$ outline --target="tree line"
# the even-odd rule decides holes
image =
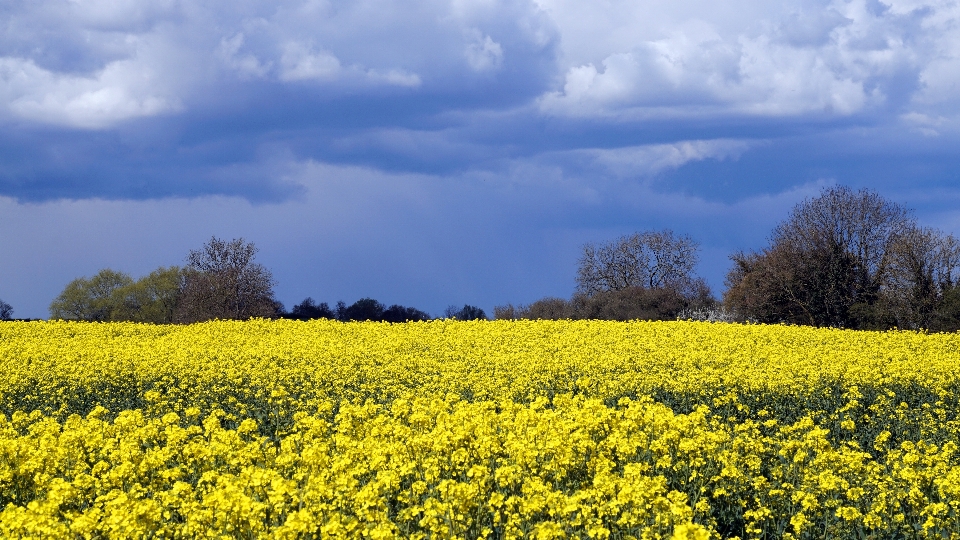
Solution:
[[[938,229],[920,226],[908,210],[870,190],[838,186],[823,189],[819,195],[800,202],[772,232],[767,246],[757,251],[739,251],[730,257],[733,264],[725,279],[726,290],[718,301],[694,271],[699,245],[688,236],[676,235],[668,230],[637,233],[604,244],[584,246],[579,263],[576,289],[571,299],[545,298],[524,306],[502,305],[494,309],[495,318],[648,319],[656,320],[693,319],[806,325],[871,330],[897,328],[936,331],[960,330],[960,240]]]
[[[765,248],[733,253],[722,297],[717,300],[704,280],[695,274],[700,245],[690,237],[667,230],[637,232],[605,243],[584,245],[578,264],[575,290],[570,298],[547,297],[526,305],[495,306],[494,319],[560,319],[659,320],[691,319],[793,324],[860,329],[923,329],[933,331],[960,330],[960,242],[952,235],[919,224],[908,210],[870,190],[837,186],[823,189],[818,196],[802,200],[772,232]],[[228,242],[214,237],[202,248],[187,254],[185,267],[162,267],[139,279],[110,269],[70,282],[50,306],[51,318],[96,321],[130,321],[160,323],[188,323],[213,319],[285,318],[399,322],[429,320],[432,316],[416,308],[384,304],[367,297],[348,305],[341,301],[332,306],[309,297],[288,311],[274,298],[272,273],[254,261],[257,249],[240,238]],[[442,317],[466,320],[488,318],[481,308],[449,306]],[[12,307],[0,300],[0,319],[11,319]]]
[[[346,321],[377,321],[398,322],[430,320],[430,314],[415,308],[398,305],[385,306],[372,298],[363,298],[349,305],[340,300],[332,310],[326,302],[317,304],[310,296],[289,311],[274,296],[275,281],[270,271],[255,261],[257,247],[241,238],[227,241],[214,237],[198,250],[191,250],[187,256],[185,266],[162,267],[137,280],[124,273],[105,268],[93,276],[74,279],[52,302],[49,308],[50,318],[100,322],[125,321],[161,324],[188,323],[217,319],[285,318],[302,320],[324,318]],[[482,309],[465,304],[461,309],[452,306],[446,310],[444,317],[466,320],[487,317]],[[0,316],[9,319],[13,308],[0,302]]]

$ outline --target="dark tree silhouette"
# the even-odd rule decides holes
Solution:
[[[427,313],[412,307],[406,307],[394,304],[387,308],[382,312],[380,320],[388,322],[427,321],[431,319]]]
[[[486,320],[487,318],[486,314],[483,309],[466,303],[463,307],[459,308],[454,305],[449,306],[444,313],[444,318],[451,318],[459,320]]]
[[[348,306],[344,307],[342,311],[338,308],[338,318],[344,322],[351,321],[381,321],[385,308],[381,303],[374,299],[370,298],[363,298]]]
[[[13,313],[13,309],[11,305],[7,303],[0,299],[0,320],[11,320]]]
[[[302,320],[317,319],[335,319],[336,315],[326,302],[316,304],[312,297],[308,297],[299,304],[295,305],[286,316],[290,318]]]

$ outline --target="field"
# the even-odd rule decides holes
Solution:
[[[901,332],[858,332],[800,327],[670,322],[531,321],[387,323],[253,321],[171,326],[58,322],[0,323],[0,537],[75,538],[666,538],[960,538],[960,335]]]

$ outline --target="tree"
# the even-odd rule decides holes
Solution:
[[[494,318],[498,320],[513,320],[522,319],[535,320],[539,319],[548,320],[558,320],[575,318],[572,302],[560,297],[545,297],[527,305],[520,304],[515,306],[511,304],[502,305],[494,307]]]
[[[429,314],[413,307],[407,307],[395,304],[385,309],[381,315],[380,320],[388,322],[428,321],[431,318]]]
[[[190,322],[214,319],[247,319],[255,317],[273,317],[277,313],[273,290],[274,281],[270,272],[260,264],[253,262],[257,251],[256,247],[240,238],[227,242],[214,237],[200,249],[189,253],[176,319],[182,322]]]
[[[71,281],[49,306],[50,316],[54,319],[72,319],[88,321],[107,321],[114,320],[122,311],[124,290],[135,282],[129,275],[108,269],[103,269],[91,278],[79,278]]]
[[[515,306],[512,304],[507,304],[505,305],[498,305],[494,307],[494,319],[499,320],[513,320],[522,318],[523,305]]]
[[[717,305],[705,281],[693,274],[697,263],[698,244],[688,236],[678,236],[669,230],[639,232],[601,245],[585,244],[578,266],[576,291],[571,299],[549,297],[538,300],[528,306],[511,304],[494,307],[495,319],[546,319],[675,320],[684,312],[712,309]]]
[[[287,316],[290,318],[301,320],[320,319],[335,319],[336,315],[325,301],[317,305],[312,297],[308,297],[299,304],[295,305]]]
[[[948,321],[953,315],[950,307],[952,292],[957,287],[960,276],[960,242],[954,237],[932,228],[912,226],[893,237],[889,250],[889,259],[881,296],[883,304],[898,327],[915,329],[954,330],[956,325]]]
[[[181,291],[186,274],[180,267],[173,266],[159,268],[117,292],[121,300],[120,304],[111,317],[112,320],[119,320],[158,324],[170,324],[176,321],[176,315],[180,300]]]
[[[576,294],[570,302],[570,309],[575,319],[623,320],[676,320],[682,311],[689,308],[702,308],[708,306],[693,302],[676,289],[669,287],[650,288],[644,287],[629,287],[624,289],[600,292],[592,296]]]
[[[683,291],[694,288],[695,278],[693,274],[698,260],[698,244],[687,236],[677,236],[671,230],[643,232],[621,237],[609,243],[599,245],[589,244],[584,245],[577,273],[577,292],[590,296],[599,292],[625,289],[629,287],[662,288],[668,287]]]
[[[788,218],[774,229],[768,247],[756,252],[740,252],[731,256],[734,266],[727,276],[727,291],[724,296],[725,306],[741,317],[758,321],[869,329],[928,327],[949,289],[955,285],[960,264],[960,248],[954,239],[938,231],[919,227],[906,209],[869,190],[839,186],[824,189],[819,196],[805,200],[794,208]]]
[[[460,320],[485,320],[488,318],[482,308],[466,304],[462,308],[458,308],[454,305],[449,306],[444,313],[444,317]]]
[[[11,320],[13,313],[13,309],[11,305],[7,303],[0,299],[0,320]]]
[[[371,298],[363,298],[348,306],[344,307],[342,310],[338,309],[338,318],[342,321],[346,322],[351,321],[381,321],[385,308],[385,306],[376,300]]]
[[[528,306],[520,306],[516,318],[536,320],[538,319],[549,320],[558,320],[575,318],[574,308],[571,303],[565,299],[556,297],[546,297],[535,301]]]

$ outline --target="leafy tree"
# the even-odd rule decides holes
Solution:
[[[451,318],[459,320],[486,320],[487,318],[486,314],[482,308],[466,304],[462,308],[458,308],[454,305],[449,306],[444,313],[444,318]]]
[[[9,320],[12,318],[13,310],[12,306],[0,299],[0,320]]]
[[[382,312],[380,320],[388,322],[427,321],[431,319],[430,315],[418,309],[395,304],[388,307]]]
[[[214,237],[199,250],[191,251],[187,258],[187,266],[176,319],[182,322],[190,322],[214,319],[247,319],[255,317],[272,317],[276,315],[277,306],[273,291],[274,280],[271,273],[261,265],[254,262],[257,249],[252,243],[247,243],[241,238],[227,242]]]
[[[342,311],[338,309],[338,318],[342,321],[381,321],[386,306],[371,298],[363,298],[348,306],[344,307]]]
[[[317,305],[312,297],[308,297],[304,300],[293,307],[287,317],[300,320],[319,319],[335,319],[336,315],[325,301]]]
[[[118,294],[122,301],[112,316],[112,320],[120,320],[159,324],[169,324],[175,322],[185,275],[185,271],[181,267],[172,266],[159,268],[131,284],[119,290]]]
[[[103,269],[91,278],[79,278],[70,282],[60,294],[54,299],[49,308],[51,319],[72,319],[90,321],[108,321],[113,320],[123,312],[124,298],[125,289],[135,283],[129,275],[108,269]]]

